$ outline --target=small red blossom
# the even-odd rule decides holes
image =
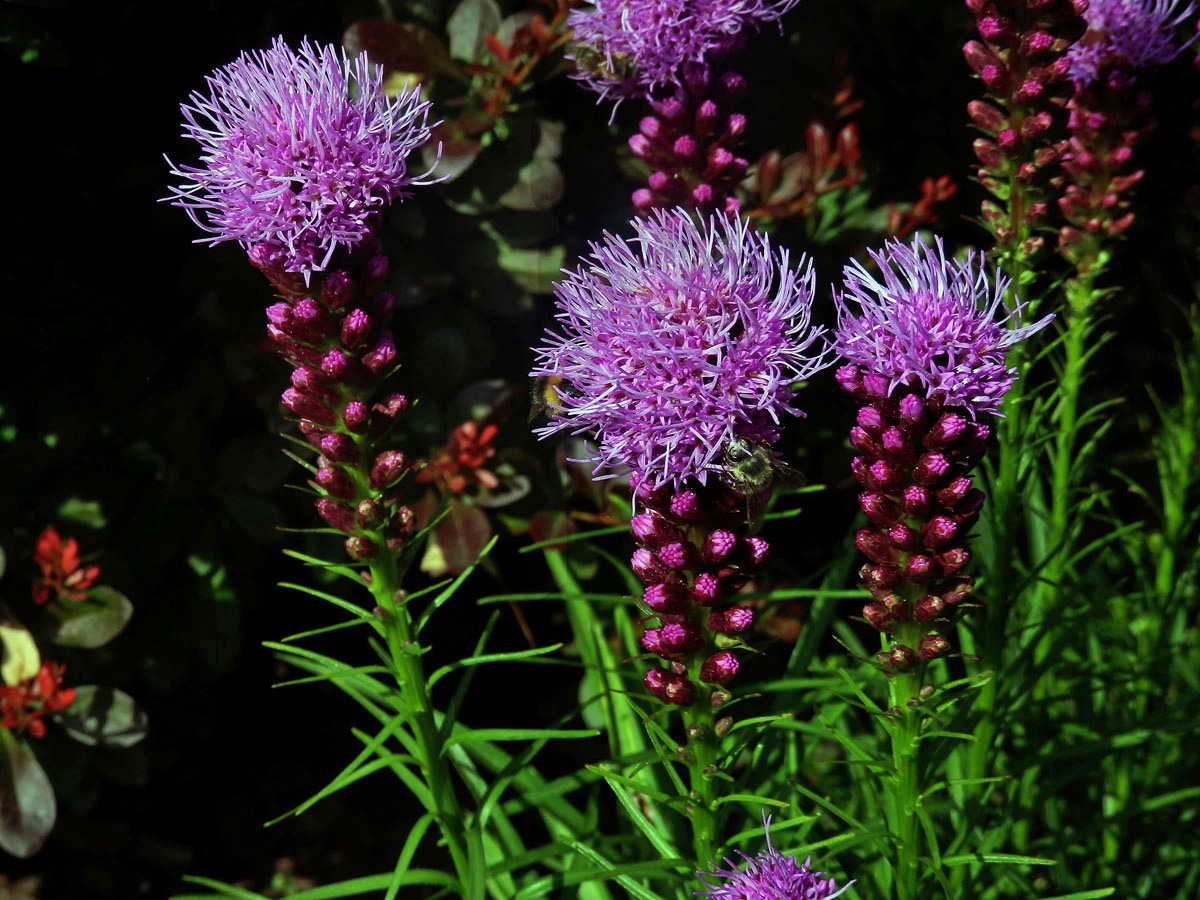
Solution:
[[[46,727],[42,717],[47,713],[62,711],[71,705],[75,698],[75,688],[61,688],[65,665],[46,661],[34,676],[11,686],[0,686],[0,713],[3,717],[2,727],[8,730],[26,729],[31,736],[38,738],[44,737]]]
[[[81,566],[78,543],[74,538],[69,538],[64,542],[56,530],[52,527],[44,530],[37,540],[34,559],[41,569],[44,576],[32,585],[32,597],[37,604],[46,604],[54,594],[76,601],[86,600],[85,590],[94,584],[100,573],[100,566],[93,565]]]
[[[494,473],[482,467],[486,461],[495,455],[496,449],[492,444],[499,428],[494,424],[482,426],[472,419],[459,425],[438,452],[417,475],[418,482],[439,482],[452,493],[461,494],[469,484],[473,483],[492,491],[501,483]]]

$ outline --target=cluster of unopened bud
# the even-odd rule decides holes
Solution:
[[[321,495],[315,506],[327,525],[347,535],[345,549],[354,560],[369,559],[383,547],[398,552],[415,530],[415,514],[399,503],[398,481],[411,467],[399,451],[374,452],[409,405],[404,395],[391,393],[376,397],[378,384],[398,366],[394,336],[387,326],[396,306],[392,293],[382,289],[388,275],[388,260],[374,237],[363,242],[342,260],[343,266],[313,277],[308,284],[298,275],[271,268],[251,252],[251,260],[271,281],[282,300],[267,309],[268,333],[281,355],[294,367],[289,388],[281,396],[282,405],[299,418],[299,432],[319,453],[315,480],[309,483]]]
[[[849,439],[857,454],[851,468],[862,489],[858,501],[870,525],[856,532],[855,545],[870,561],[860,569],[860,578],[874,599],[862,609],[863,618],[877,630],[892,635],[902,623],[916,623],[919,628],[905,628],[907,634],[924,631],[913,648],[898,642],[876,658],[889,671],[907,671],[946,652],[950,643],[936,630],[971,593],[974,579],[962,572],[970,558],[965,538],[979,517],[985,494],[973,485],[968,473],[984,455],[989,428],[975,421],[962,408],[944,407],[936,396],[927,398],[905,385],[890,391],[887,378],[849,365],[837,370],[836,381],[862,404]]]
[[[717,211],[734,216],[740,205],[733,193],[748,169],[748,161],[735,153],[745,128],[745,116],[732,110],[746,93],[746,80],[740,75],[728,70],[714,75],[714,58],[711,54],[708,64],[687,66],[681,87],[666,99],[649,99],[655,114],[642,119],[637,133],[628,142],[632,153],[651,168],[646,187],[633,192],[633,203],[638,212],[644,214],[654,208],[684,206],[704,212]]]
[[[1030,233],[1045,218],[1049,208],[1043,183],[1052,173],[1065,148],[1063,107],[1071,95],[1070,63],[1065,51],[1085,32],[1086,24],[1081,14],[1087,7],[1087,0],[965,0],[975,17],[981,40],[968,41],[962,49],[967,62],[984,84],[989,100],[968,103],[968,113],[974,125],[987,135],[975,140],[973,147],[980,164],[979,181],[998,198],[1011,204],[1010,185],[1015,178],[1030,199],[1020,211],[1022,221],[1014,223],[1008,211],[992,200],[985,201],[980,211],[999,246],[1028,258],[1040,250],[1045,240]]]
[[[679,490],[652,490],[634,475],[635,497],[644,510],[631,520],[632,533],[640,546],[633,554],[631,568],[645,586],[642,601],[653,624],[644,631],[640,646],[667,661],[668,667],[655,666],[645,675],[644,684],[661,701],[686,707],[696,699],[697,688],[688,675],[689,661],[701,659],[699,681],[711,685],[725,685],[739,672],[739,660],[729,647],[753,623],[753,611],[732,601],[765,560],[770,548],[763,538],[746,535],[746,498],[714,480],[705,486],[694,484]]]

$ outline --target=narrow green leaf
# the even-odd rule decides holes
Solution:
[[[1056,860],[1020,855],[997,853],[969,853],[946,857],[942,861],[945,866],[958,866],[973,863],[1003,863],[1053,866],[1058,864]]]
[[[558,738],[563,739],[579,739],[599,736],[601,731],[593,729],[534,729],[512,728],[484,728],[480,729],[466,729],[453,733],[443,746],[443,752],[450,746],[481,741],[533,740]]]
[[[638,803],[634,800],[629,791],[624,785],[617,781],[604,775],[606,781],[617,796],[619,801],[630,817],[659,853],[663,859],[673,859],[680,855],[669,839],[650,822]]]
[[[415,629],[418,634],[435,611],[449,600],[475,569],[481,560],[486,557],[498,540],[498,536],[494,535],[480,552],[475,561],[460,574],[442,591],[422,611],[415,624]]]
[[[428,686],[431,691],[433,686],[446,675],[463,668],[494,662],[511,662],[525,660],[555,652],[563,647],[562,643],[557,643],[548,646],[526,650],[475,655],[441,667],[429,676]]]
[[[761,806],[765,805],[783,809],[789,808],[790,804],[788,802],[759,795],[744,793],[730,793],[717,798],[714,805],[719,805],[730,802],[742,802]]]
[[[231,898],[235,900],[270,900],[263,895],[209,878],[185,875],[182,879],[186,882],[210,888],[218,892],[220,896]],[[172,900],[211,900],[212,895],[177,895]]]

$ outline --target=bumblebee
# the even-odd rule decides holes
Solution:
[[[570,396],[570,388],[566,381],[560,376],[541,375],[530,378],[530,396],[531,408],[527,421],[531,423],[541,416],[563,408],[560,398],[564,394]]]
[[[592,77],[614,81],[624,81],[633,79],[636,74],[632,55],[624,52],[604,52],[588,44],[576,43],[570,46],[571,55],[579,69]]]
[[[778,460],[766,444],[742,439],[734,439],[726,444],[723,451],[723,461],[722,476],[726,484],[737,493],[746,497],[754,497],[764,493],[775,484],[789,489],[803,486],[805,479],[801,473]]]

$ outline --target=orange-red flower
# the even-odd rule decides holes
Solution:
[[[64,597],[79,602],[86,598],[85,590],[94,584],[100,573],[100,566],[93,565],[81,566],[78,543],[74,538],[69,538],[64,542],[56,530],[52,527],[44,530],[38,538],[34,557],[44,576],[32,585],[33,600],[39,604],[46,604],[56,592],[60,599]]]
[[[61,688],[65,665],[46,661],[34,676],[12,686],[0,686],[0,713],[3,717],[2,727],[9,730],[24,728],[35,738],[43,737],[47,728],[41,718],[48,712],[58,712],[70,706],[75,697],[75,688]]]
[[[482,467],[484,463],[495,455],[496,449],[491,443],[499,430],[495,424],[489,424],[481,428],[478,422],[470,420],[458,426],[435,456],[417,475],[418,482],[440,481],[450,493],[461,494],[469,483],[475,483],[486,489],[491,490],[499,486],[499,480],[494,473]]]

